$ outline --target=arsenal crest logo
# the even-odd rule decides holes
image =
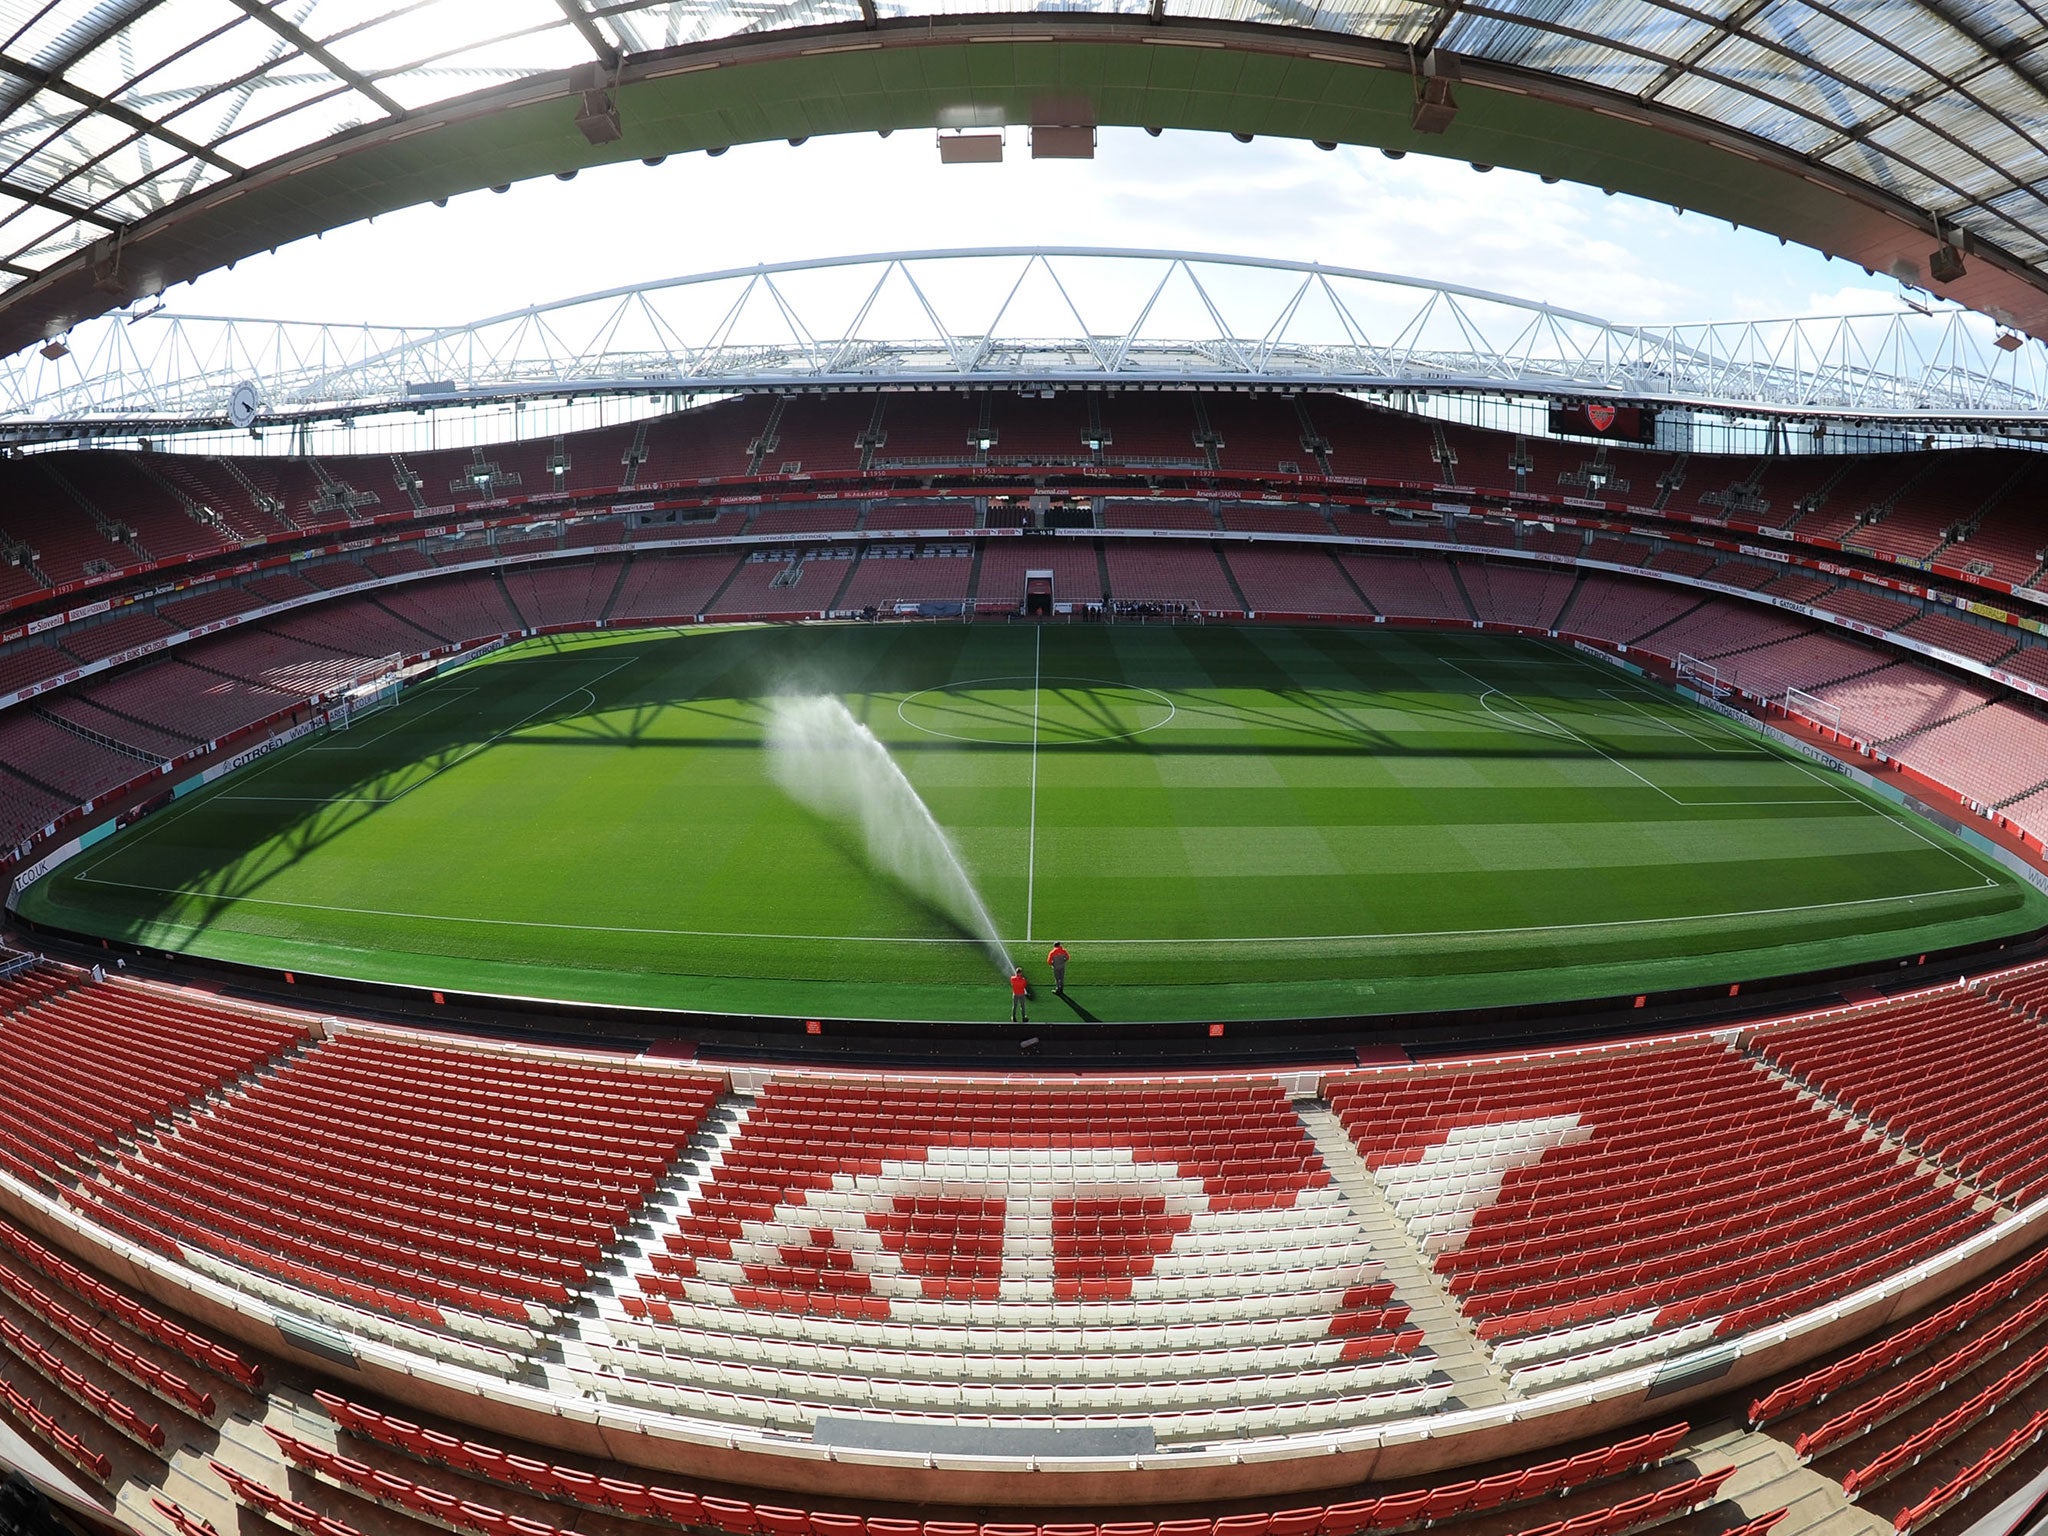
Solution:
[[[1593,428],[1599,432],[1604,432],[1610,428],[1616,419],[1617,413],[1616,407],[1610,404],[1599,403],[1586,406],[1586,415]]]

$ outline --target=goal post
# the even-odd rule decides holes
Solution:
[[[394,703],[402,691],[402,653],[394,653],[367,664],[356,682],[345,688],[340,697],[330,703],[327,710],[327,730],[339,732],[348,730],[354,718]]]
[[[1845,739],[1841,706],[1797,687],[1787,686],[1782,706],[1787,716],[1795,716],[1822,730],[1828,731],[1837,743]]]
[[[1686,684],[1716,700],[1724,700],[1733,689],[1722,681],[1717,667],[1713,664],[1682,652],[1676,660],[1675,674],[1679,682]]]

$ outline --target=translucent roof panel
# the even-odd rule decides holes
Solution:
[[[1754,137],[1876,190],[1913,213],[2037,265],[2048,248],[2048,0],[1343,0],[1109,0],[0,0],[0,295],[84,246],[236,175],[303,153],[348,130],[396,125],[413,113],[593,61],[797,28],[1011,14],[1051,21],[1081,13],[1256,25],[1425,51],[1433,47],[1522,76],[1546,76],[1662,116]]]

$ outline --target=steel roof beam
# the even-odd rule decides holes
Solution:
[[[391,118],[403,118],[406,110],[372,81],[260,0],[229,0],[241,11],[275,33],[301,55],[318,63],[333,76],[373,102]]]
[[[166,315],[74,338],[80,359],[52,370],[30,357],[0,369],[0,417],[98,418],[103,433],[210,423],[235,385],[255,381],[275,422],[418,408],[406,385],[453,379],[458,394],[436,405],[579,394],[903,386],[988,387],[1020,382],[1078,387],[1170,385],[1477,390],[1539,395],[1590,394],[1749,415],[1786,413],[1922,423],[1930,411],[2038,423],[2048,419],[2048,353],[1995,351],[1982,324],[1964,311],[1661,327],[1618,326],[1586,314],[1467,288],[1320,265],[1185,252],[1016,247],[952,252],[906,252],[725,271],[593,294],[436,331]],[[807,273],[872,273],[849,322],[808,313]],[[976,263],[971,284],[942,284],[947,293],[1001,296],[995,319],[953,317],[919,274],[933,265]],[[901,281],[916,301],[926,333],[892,339],[863,336],[884,289]],[[1207,333],[1166,339],[1147,334],[1164,294],[1177,287],[1191,293]],[[1124,304],[1108,317],[1085,314],[1077,294],[1105,261],[1125,268],[1089,306]],[[1215,299],[1214,271],[1227,269],[1234,308],[1260,307],[1261,321],[1239,332]],[[1029,281],[1042,273],[1058,303],[1007,325]],[[1311,291],[1328,300],[1313,325],[1300,320]],[[627,315],[646,323],[624,340]]]

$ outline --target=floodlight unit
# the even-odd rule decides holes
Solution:
[[[1030,131],[1030,155],[1034,159],[1089,160],[1094,159],[1096,144],[1096,130],[1091,126],[1034,125]]]
[[[2001,351],[2012,352],[2019,350],[2024,344],[2025,338],[2020,334],[2011,330],[2001,328],[1992,344]]]
[[[949,133],[942,131],[937,135],[941,164],[982,164],[1002,162],[1004,140],[1001,132],[985,133]]]
[[[578,94],[578,105],[574,119],[577,129],[591,146],[601,146],[619,141],[623,134],[622,123],[612,82],[603,66],[595,62],[579,66],[571,72],[571,86]]]
[[[57,361],[69,355],[71,349],[63,337],[49,339],[39,350],[41,357],[48,361]]]
[[[1416,98],[1410,125],[1417,132],[1432,135],[1442,135],[1457,117],[1458,107],[1452,87],[1460,78],[1456,57],[1433,48],[1422,62],[1420,73],[1416,77]]]

